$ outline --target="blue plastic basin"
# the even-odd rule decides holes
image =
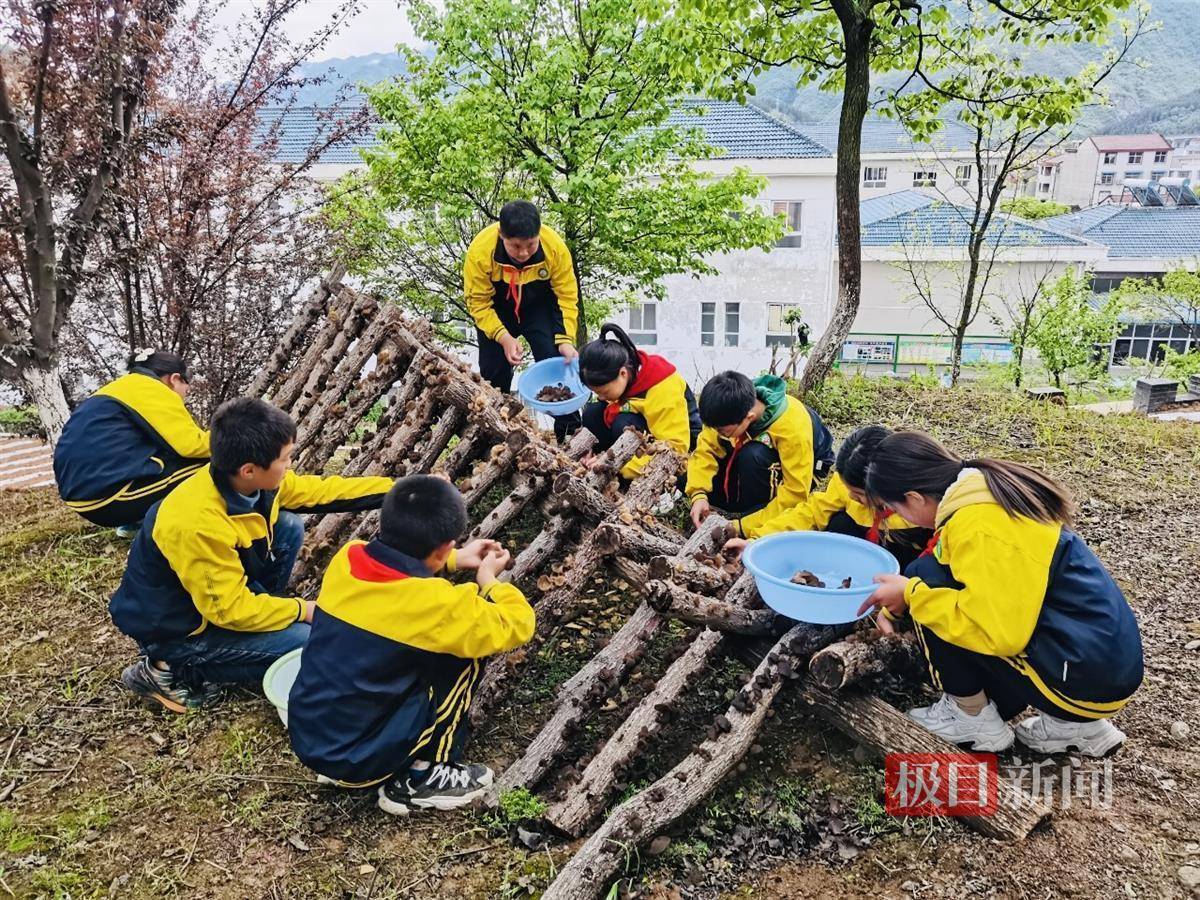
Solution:
[[[302,648],[298,648],[278,658],[264,674],[263,685],[264,694],[275,707],[279,716],[285,727],[288,723],[287,713],[290,690],[299,673],[300,667]]]
[[[774,534],[751,542],[744,553],[743,563],[753,576],[763,601],[776,612],[798,621],[816,624],[836,624],[850,622],[858,618],[858,608],[875,590],[873,576],[880,574],[896,574],[900,570],[896,558],[879,546],[862,539],[834,533],[801,531]],[[790,580],[798,571],[808,569],[828,585],[825,589],[794,584]],[[852,579],[850,588],[838,587],[847,576]]]
[[[580,410],[589,400],[590,392],[581,383],[577,361],[569,364],[561,357],[551,357],[534,364],[520,374],[517,386],[520,398],[525,405],[535,410],[554,416],[566,415]],[[537,400],[537,395],[543,387],[562,384],[570,388],[575,395],[569,400],[550,402]]]

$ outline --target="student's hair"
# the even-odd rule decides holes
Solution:
[[[397,480],[387,494],[383,502],[380,517],[379,540],[394,549],[418,559],[424,559],[434,550],[448,541],[456,539],[465,532],[468,522],[466,506],[460,491],[451,483],[443,479],[426,475],[412,475]]]
[[[136,349],[127,359],[127,369],[132,372],[136,369],[147,370],[160,378],[174,374],[180,375],[185,382],[190,380],[188,374],[186,364],[180,356],[172,352],[155,350],[150,348]]]
[[[859,428],[844,439],[838,451],[835,462],[835,468],[844,483],[851,488],[865,490],[867,485],[867,470],[876,449],[883,440],[893,434],[891,429],[878,425],[870,425]]]
[[[294,441],[297,435],[296,425],[292,417],[279,408],[259,399],[241,397],[224,402],[214,414],[211,423],[211,467],[213,471],[228,476],[234,475],[243,465],[250,463],[265,468],[277,459],[285,446]]]
[[[499,213],[500,234],[508,238],[526,239],[536,237],[540,233],[541,225],[540,213],[534,204],[526,200],[514,200],[504,205]]]
[[[580,374],[583,384],[588,387],[597,387],[608,383],[617,378],[622,367],[629,368],[631,386],[636,379],[640,365],[640,358],[636,347],[626,332],[619,326],[613,323],[605,323],[600,329],[598,338],[586,344],[582,349],[579,356]],[[609,340],[609,335],[615,339]]]
[[[753,407],[757,397],[753,381],[744,374],[730,370],[718,374],[709,379],[703,387],[699,400],[699,414],[704,425],[715,428],[736,424],[742,421]]]
[[[875,450],[867,470],[867,488],[871,496],[890,505],[903,500],[906,493],[911,491],[930,497],[941,498],[965,468],[980,470],[995,501],[1012,516],[1021,516],[1047,523],[1071,523],[1074,511],[1073,501],[1064,487],[1044,473],[1023,464],[988,458],[963,459],[922,431],[896,432],[881,442]]]

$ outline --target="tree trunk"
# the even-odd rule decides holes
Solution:
[[[860,218],[861,137],[863,124],[868,108],[870,84],[870,46],[873,23],[859,8],[857,3],[835,3],[834,8],[840,20],[845,43],[845,79],[838,137],[836,176],[839,286],[838,299],[827,327],[810,354],[801,379],[801,393],[806,394],[825,380],[835,364],[856,317],[860,301],[862,273]]]
[[[55,445],[70,414],[65,394],[63,390],[57,362],[43,363],[39,361],[32,361],[21,369],[21,383],[31,400],[36,405],[39,417],[45,429],[49,444]]]

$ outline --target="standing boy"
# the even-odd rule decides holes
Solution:
[[[513,366],[521,362],[524,353],[517,339],[524,336],[537,362],[559,354],[569,362],[577,357],[575,344],[578,315],[579,290],[570,251],[557,232],[542,224],[538,209],[526,200],[515,200],[502,207],[498,222],[480,231],[467,251],[464,267],[466,305],[477,327],[480,372],[484,379],[504,393],[511,389]],[[578,413],[555,418],[555,432],[560,442],[581,425]]]
[[[264,401],[241,397],[221,405],[211,422],[211,461],[150,509],[132,546],[124,576],[109,605],[116,626],[139,643],[143,658],[123,671],[122,682],[137,695],[175,713],[203,704],[207,684],[260,681],[273,660],[303,645],[308,636],[314,603],[285,593],[303,538],[304,528],[297,513],[378,509],[392,481],[382,477],[345,478],[295,474],[290,468],[297,426],[288,414]]]
[[[289,735],[297,757],[323,777],[350,788],[378,785],[378,805],[389,814],[406,815],[411,807],[446,810],[461,807],[481,795],[494,777],[487,767],[459,762],[468,733],[468,709],[486,657],[523,645],[534,634],[534,611],[516,587],[498,580],[510,557],[495,541],[475,540],[456,553],[455,540],[467,528],[467,511],[461,495],[451,482],[418,474],[397,480],[383,503],[378,536],[370,542],[352,541],[339,551],[326,571],[309,640],[302,654],[300,672],[288,700]],[[476,569],[475,583],[454,584],[438,575],[444,569]]]
[[[709,516],[711,503],[742,518],[735,520],[739,536],[806,499],[816,476],[833,463],[832,437],[816,413],[786,391],[786,382],[777,376],[763,375],[753,380],[736,371],[727,371],[710,378],[700,394],[699,413],[704,426],[688,464],[686,490],[693,524],[697,527]]]

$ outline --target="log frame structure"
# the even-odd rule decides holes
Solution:
[[[549,718],[518,759],[498,775],[488,802],[514,787],[538,790],[553,769],[565,769],[544,819],[567,836],[587,838],[544,895],[548,898],[594,898],[616,876],[625,852],[649,841],[714,789],[752,746],[777,693],[791,680],[814,711],[873,752],[952,752],[951,748],[883,701],[864,692],[861,680],[886,670],[910,669],[918,660],[911,641],[903,636],[867,640],[845,627],[799,625],[764,609],[750,576],[719,558],[726,523],[718,517],[687,539],[651,512],[661,495],[672,490],[683,461],[672,450],[627,432],[593,469],[580,463],[594,443],[585,431],[558,448],[516,399],[490,387],[459,358],[439,346],[429,326],[406,319],[394,305],[344,286],[337,270],[309,287],[292,326],[253,383],[252,389],[298,419],[297,466],[319,474],[338,469],[345,475],[440,473],[459,484],[474,522],[472,536],[495,536],[523,515],[540,515],[541,529],[518,554],[508,577],[522,584],[538,612],[536,647],[572,612],[592,574],[608,564],[640,592],[642,601],[591,660],[559,686]],[[728,710],[698,727],[693,751],[655,782],[601,817],[616,792],[622,771],[652,742],[674,704],[725,653],[730,634],[752,635],[774,645],[739,687]],[[608,738],[591,752],[574,745],[571,735],[639,668],[654,638],[674,619],[692,629],[679,654],[656,680],[644,679],[645,692]],[[314,598],[329,557],[347,540],[372,536],[379,514],[314,516],[294,576],[297,592]],[[1013,814],[965,822],[990,838],[1020,839],[1049,816],[1049,809],[1033,798],[1022,798]],[[519,669],[520,658],[490,659],[471,710],[473,721],[485,719],[503,684]],[[616,474],[627,460],[640,452],[653,454],[644,474],[622,493]]]

